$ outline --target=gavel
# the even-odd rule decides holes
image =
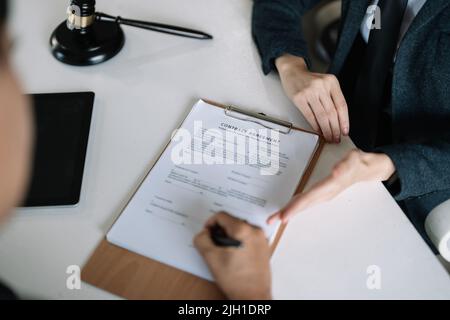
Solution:
[[[72,0],[67,10],[67,20],[61,23],[51,35],[50,44],[52,53],[56,59],[64,63],[77,66],[85,66],[98,64],[108,60],[115,56],[123,47],[125,43],[125,36],[123,31],[121,25],[125,25],[172,35],[201,40],[209,40],[214,37],[204,32],[187,28],[160,23],[126,19],[119,16],[115,17],[101,12],[96,12],[95,6],[96,0]]]

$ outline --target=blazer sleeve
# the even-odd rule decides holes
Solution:
[[[394,197],[399,201],[414,197],[418,197],[436,192],[450,189],[450,132],[433,141],[425,142],[417,144],[403,144],[378,147],[376,152],[382,152],[389,156],[395,165],[398,179],[395,189],[390,191],[394,193]]]
[[[284,54],[290,54],[304,58],[308,64],[308,48],[302,32],[302,17],[307,11],[320,2],[320,0],[254,0],[252,20],[252,34],[262,60],[263,73],[267,74],[276,69],[274,63],[275,59]]]

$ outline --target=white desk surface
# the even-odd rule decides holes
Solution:
[[[15,41],[14,62],[26,92],[57,92],[91,90],[97,94],[81,202],[77,208],[21,210],[0,232],[0,278],[9,283],[22,296],[40,298],[95,299],[116,298],[110,294],[83,283],[81,290],[66,290],[66,268],[70,265],[83,265],[106,232],[171,135],[172,131],[199,97],[241,105],[289,120],[303,127],[308,125],[284,95],[277,75],[263,76],[258,55],[252,42],[250,31],[252,1],[248,0],[97,0],[97,9],[111,14],[183,25],[212,33],[216,38],[209,42],[196,41],[125,27],[127,41],[124,49],[116,58],[102,65],[85,68],[70,67],[55,61],[48,50],[49,37],[54,27],[64,19],[67,1],[53,0],[14,0],[11,30]],[[450,298],[450,278],[381,184],[357,185],[335,200],[297,216],[288,227],[272,260],[274,298]],[[326,147],[311,181],[316,181],[327,174],[332,166],[352,145],[347,141],[341,145]],[[381,290],[368,290],[366,268],[376,264],[381,270]]]

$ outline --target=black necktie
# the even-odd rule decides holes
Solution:
[[[358,71],[350,104],[350,117],[351,135],[355,143],[362,149],[371,150],[376,144],[377,137],[380,133],[379,130],[390,130],[379,125],[382,108],[386,108],[390,101],[392,69],[403,18],[408,0],[380,0],[378,6],[381,16],[380,24],[381,29],[372,29],[369,38],[365,51],[365,56],[360,59],[360,66],[352,69]],[[347,65],[352,63],[352,61],[348,61]],[[354,49],[358,47],[354,45]]]

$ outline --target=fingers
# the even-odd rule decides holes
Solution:
[[[337,111],[342,134],[346,136],[349,136],[350,126],[348,108],[346,101],[341,89],[338,81],[336,80],[334,85],[332,86],[330,91],[335,107]]]
[[[224,212],[220,212],[211,217],[207,222],[206,225],[207,228],[211,227],[216,224],[220,225],[225,231],[227,235],[237,240],[241,240],[252,230],[252,226],[240,219],[233,217],[228,214]]]
[[[196,235],[193,241],[194,245],[203,256],[212,249],[218,250],[211,237],[209,228],[217,224],[221,226],[229,236],[233,238],[238,239],[243,236],[245,231],[249,226],[243,221],[239,219],[233,217],[223,212],[214,215],[206,222],[205,227],[200,233]]]
[[[203,254],[204,252],[209,250],[210,249],[215,247],[213,242],[210,236],[210,233],[208,229],[204,228],[200,233],[196,235],[193,242],[198,251]]]
[[[275,213],[270,216],[269,217],[266,222],[270,225],[274,223],[278,220],[281,220],[281,211],[276,213]]]
[[[319,187],[314,187],[309,191],[303,194],[298,195],[291,199],[291,200],[280,212],[279,217],[282,222],[286,223],[296,214],[319,202],[322,195],[322,189],[318,186]]]
[[[339,143],[342,135],[348,135],[349,131],[349,121],[347,104],[343,95],[337,78],[333,75],[314,74],[310,73],[307,77],[306,84],[297,93],[293,95],[293,103],[297,106],[314,130],[322,133],[327,142]]]
[[[318,96],[311,95],[308,99],[310,105],[312,110],[313,110],[315,117],[320,127],[322,133],[327,142],[332,142],[333,140],[333,135],[328,116]]]
[[[295,215],[320,202],[320,190],[312,190],[299,196],[291,201],[281,212],[279,217],[282,222],[286,223]]]
[[[299,95],[295,101],[294,102],[301,112],[309,124],[310,124],[314,131],[321,133],[320,127],[317,121],[313,111],[310,106],[309,104],[303,95]]]
[[[334,174],[332,174],[324,180],[318,183],[307,192],[293,197],[291,200],[280,212],[275,214],[269,218],[268,222],[273,223],[276,219],[280,219],[283,223],[287,223],[292,217],[300,212],[320,203],[328,201],[332,199],[345,189],[346,185],[341,182],[341,177]]]
[[[284,224],[296,214],[314,205],[331,200],[343,191],[355,183],[364,180],[365,175],[364,170],[360,169],[362,161],[366,157],[370,157],[370,155],[356,149],[349,152],[344,159],[335,165],[330,175],[324,180],[316,184],[307,192],[293,197],[289,203],[281,210],[268,218],[267,223],[271,224],[280,219]]]
[[[341,137],[341,129],[340,125],[337,111],[332,99],[331,99],[330,95],[324,94],[323,94],[320,99],[325,110],[328,118],[331,129],[332,134],[332,138],[335,143],[340,143]]]

